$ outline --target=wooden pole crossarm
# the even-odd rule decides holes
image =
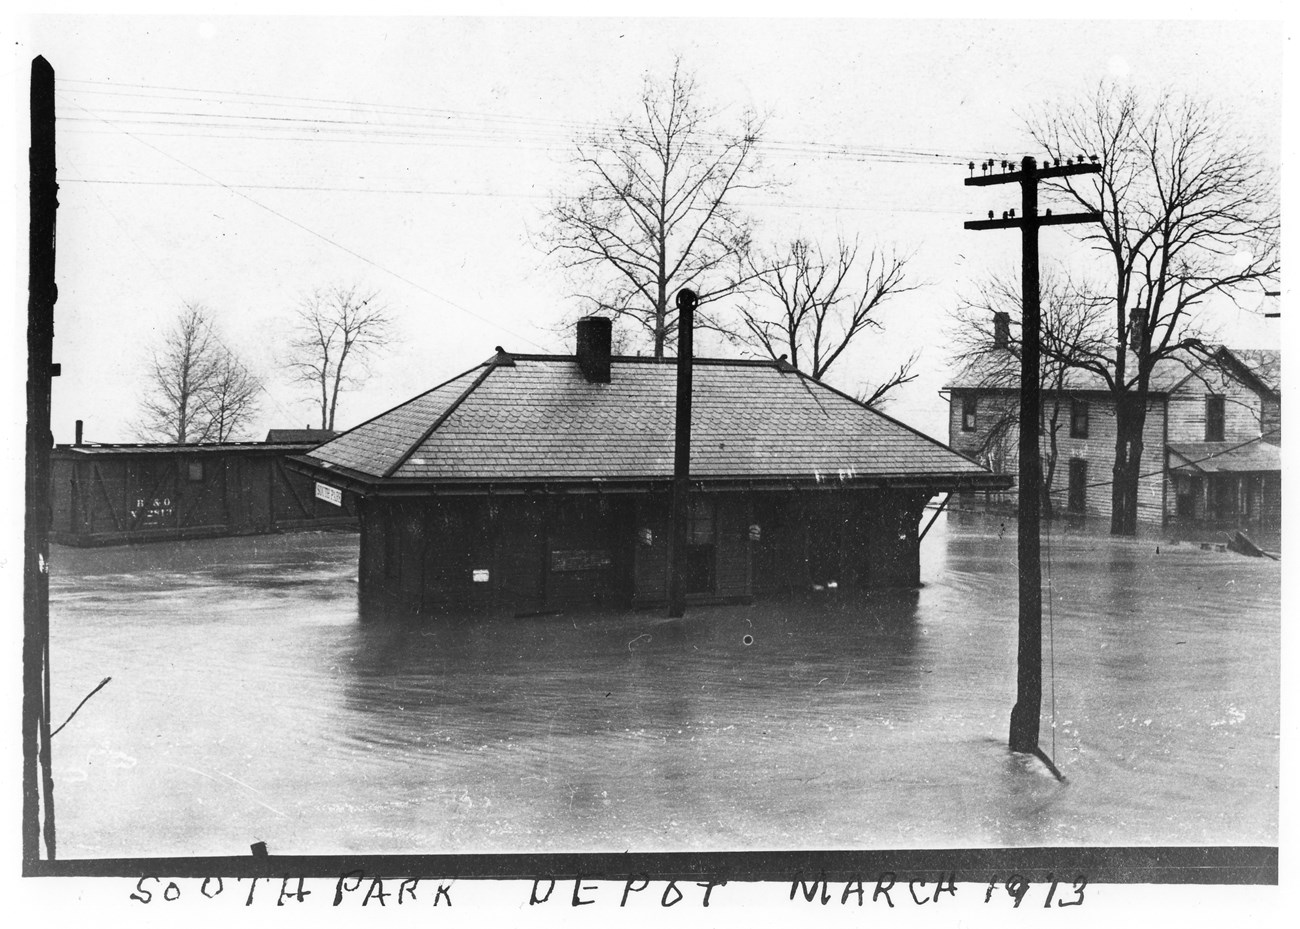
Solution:
[[[1102,213],[1095,211],[1064,214],[1044,215],[1032,217],[1035,225],[1043,226],[1095,222],[1100,222],[1102,218]],[[965,221],[964,228],[968,230],[984,230],[1022,228],[1025,223],[1026,217],[1014,217],[1016,218]]]
[[[1079,164],[1039,168],[1030,174],[1023,170],[968,177],[964,182],[965,186],[990,186],[1011,183],[1019,183],[1029,179],[1039,180],[1078,175],[1101,173],[1101,163]]]

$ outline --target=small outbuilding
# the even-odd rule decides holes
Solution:
[[[581,320],[576,355],[496,354],[487,361],[290,461],[322,486],[356,501],[361,524],[359,583],[362,616],[427,614],[485,608],[534,613],[591,603],[622,607],[665,602],[668,596],[670,487],[674,463],[676,361],[611,355],[607,320]],[[926,502],[943,491],[1005,489],[1011,482],[928,437],[781,362],[697,358],[694,362],[689,514],[685,583],[688,602],[742,601],[781,588],[915,586],[920,583],[918,526]]]

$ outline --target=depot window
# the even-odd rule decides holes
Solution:
[[[962,431],[967,432],[971,432],[976,430],[976,414],[977,404],[975,396],[967,396],[962,398]]]

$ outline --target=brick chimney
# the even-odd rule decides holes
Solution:
[[[584,376],[590,383],[609,383],[611,378],[611,351],[612,321],[609,317],[587,316],[577,322],[577,336],[576,353],[578,365]]]
[[[1008,348],[1010,335],[1010,315],[1006,312],[1001,311],[993,313],[993,341],[995,349],[1004,350]]]

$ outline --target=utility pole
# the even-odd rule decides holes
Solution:
[[[43,834],[48,861],[55,858],[53,790],[50,748],[49,689],[49,561],[51,414],[51,378],[59,373],[52,360],[55,299],[55,226],[57,202],[55,147],[55,74],[49,63],[40,55],[32,61],[30,95],[29,202],[29,292],[27,338],[28,357],[25,498],[23,688],[22,730],[24,759],[22,828],[24,872],[31,874],[40,860],[39,842]]]
[[[1038,216],[1038,183],[1043,180],[1102,171],[1097,162],[1085,163],[1083,157],[1040,169],[1032,156],[1025,156],[1016,172],[1014,162],[1001,162],[1002,173],[994,174],[993,160],[983,163],[981,176],[974,176],[974,162],[969,165],[972,175],[964,182],[967,187],[1017,183],[1021,186],[1021,216],[1016,218],[1014,209],[1004,213],[1002,218],[965,222],[964,228],[978,230],[1020,228],[1022,235],[1022,329],[1019,433],[1018,554],[1019,584],[1019,616],[1017,698],[1011,714],[1009,745],[1012,751],[1040,754],[1038,742],[1042,695],[1040,516],[1041,512],[1040,387],[1040,343],[1041,327],[1038,234],[1040,226],[1101,221],[1097,211]]]
[[[676,302],[678,310],[678,348],[676,378],[676,401],[674,465],[670,510],[669,618],[681,618],[685,611],[685,586],[691,432],[693,373],[693,330],[694,312],[698,299],[695,291],[684,288],[677,293]]]

